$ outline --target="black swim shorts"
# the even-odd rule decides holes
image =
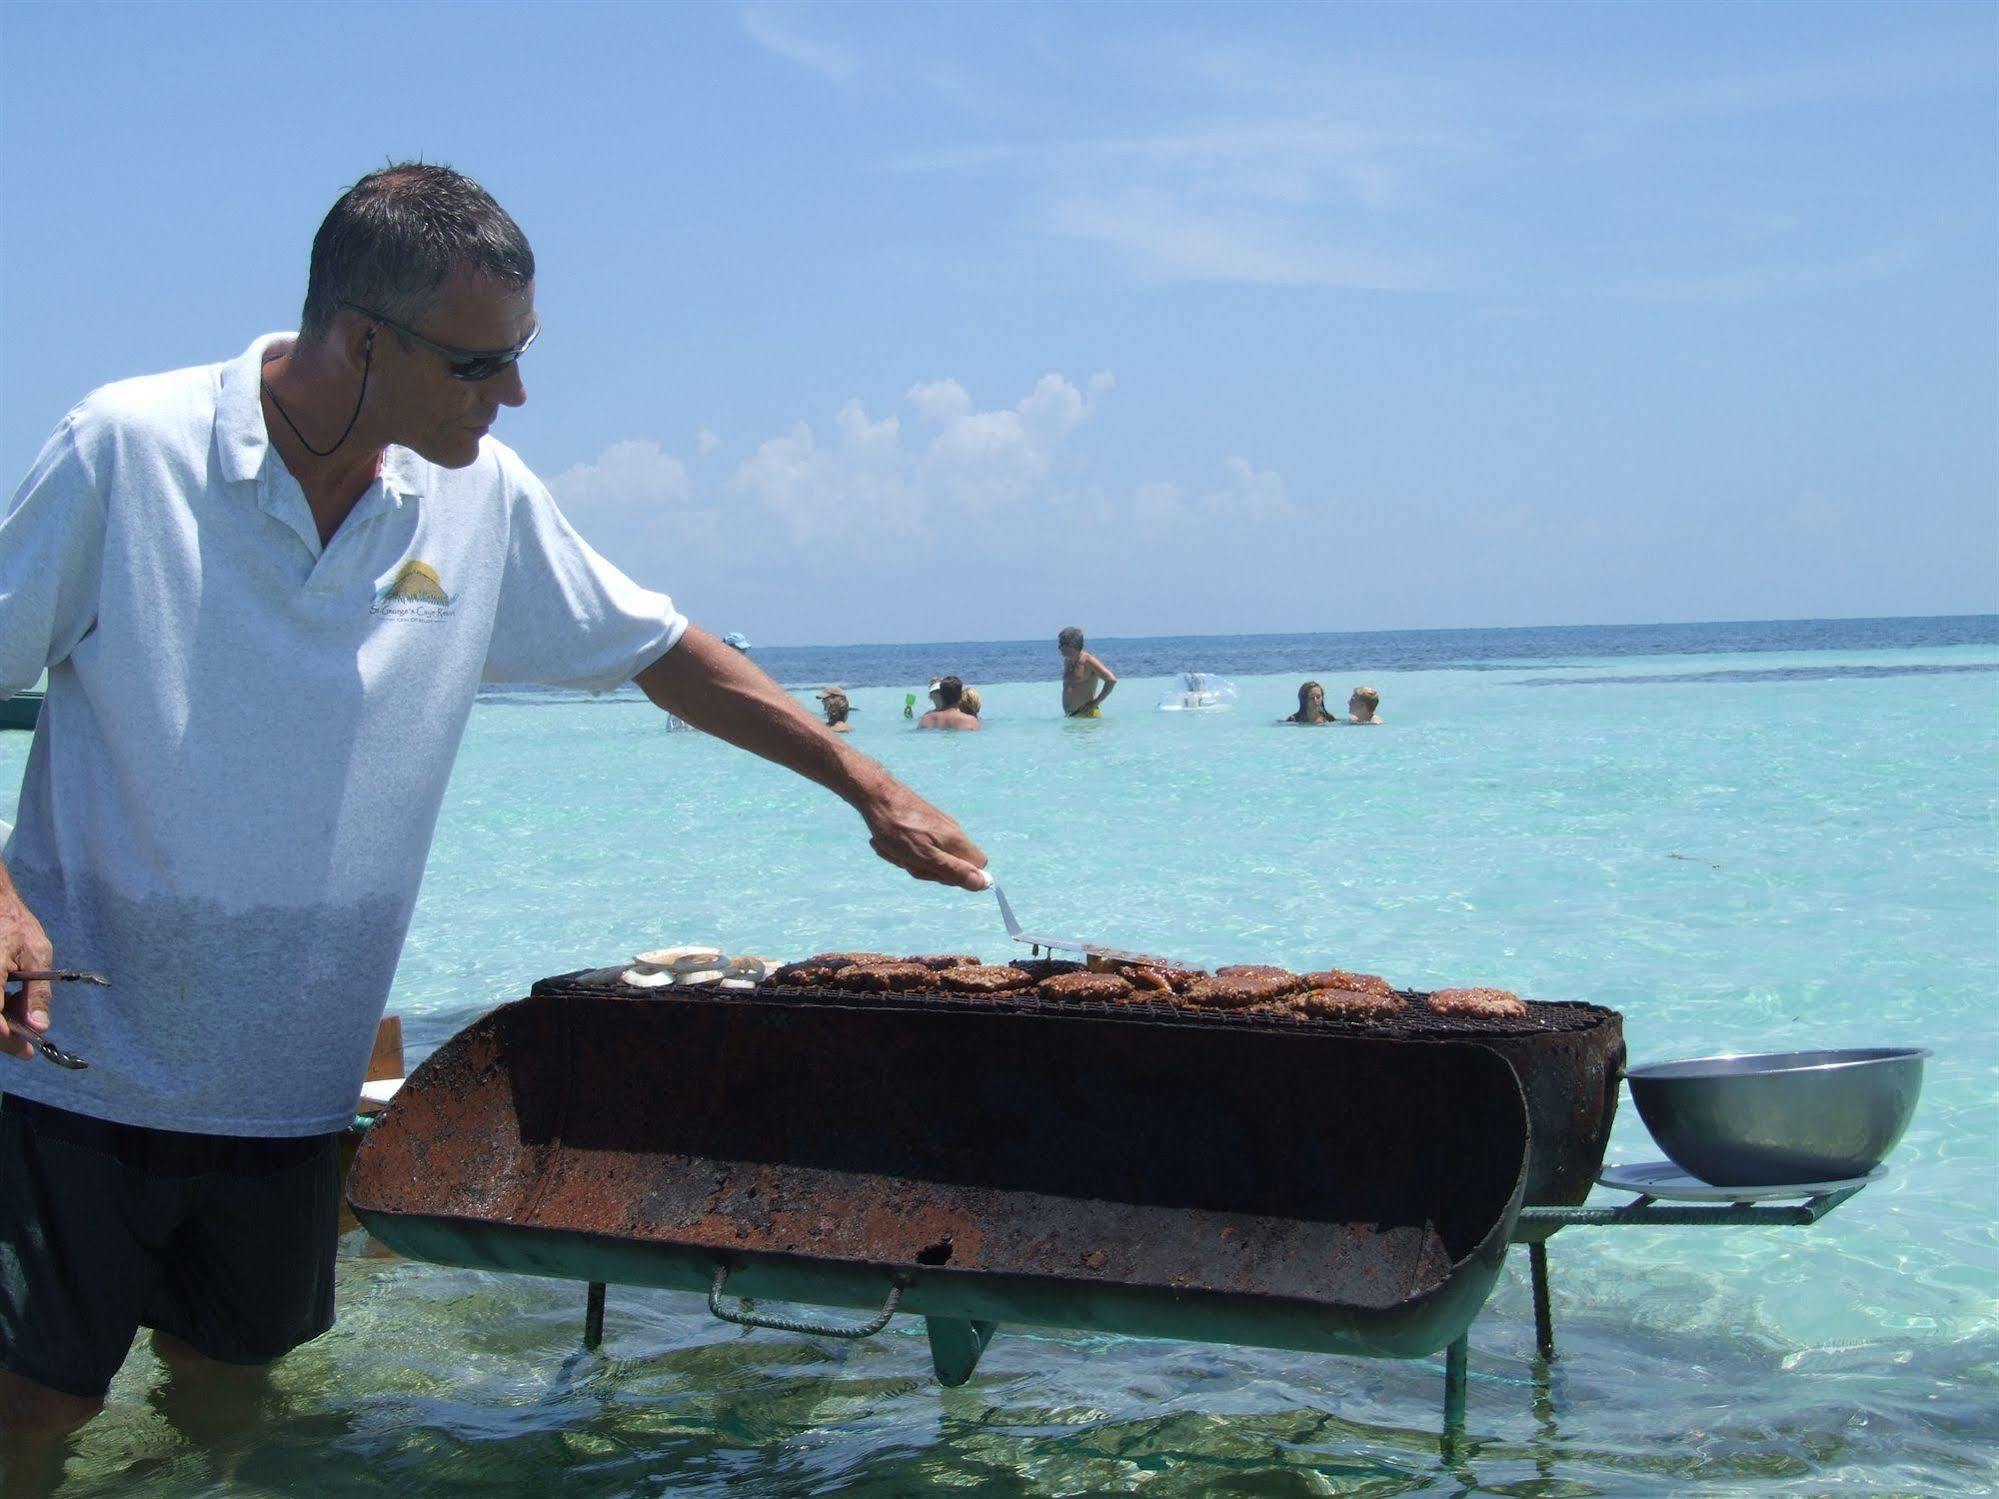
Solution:
[[[142,1325],[172,1334],[213,1359],[238,1364],[265,1364],[331,1327],[339,1187],[338,1134],[289,1139],[231,1137],[151,1129],[107,1122],[9,1096],[0,1102],[0,1367],[59,1391],[100,1399]]]

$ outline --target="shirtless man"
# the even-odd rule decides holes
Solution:
[[[982,728],[979,718],[963,710],[961,701],[964,690],[961,679],[956,676],[942,677],[932,699],[938,704],[918,721],[918,728],[966,731],[977,731]]]
[[[1062,688],[1064,712],[1067,716],[1093,718],[1100,716],[1100,706],[1116,686],[1116,675],[1096,657],[1084,649],[1084,637],[1079,628],[1072,626],[1063,629],[1058,636],[1058,645],[1064,660]]]
[[[1380,699],[1379,694],[1370,687],[1364,685],[1355,688],[1349,699],[1349,723],[1361,725],[1378,725],[1385,721],[1376,716]]]

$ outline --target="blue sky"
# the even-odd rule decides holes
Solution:
[[[14,483],[65,408],[106,379],[233,356],[260,332],[294,326],[312,230],[345,185],[390,157],[445,160],[485,182],[535,242],[545,336],[526,363],[530,402],[499,425],[602,551],[712,625],[771,642],[1022,638],[1074,621],[1101,635],[1995,611],[1999,601],[1999,9],[1986,4],[968,5],[0,5],[0,462]]]

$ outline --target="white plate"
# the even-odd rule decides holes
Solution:
[[[1748,1202],[1771,1199],[1812,1197],[1857,1188],[1881,1179],[1888,1173],[1885,1165],[1878,1166],[1864,1176],[1838,1181],[1758,1186],[1719,1187],[1689,1174],[1673,1162],[1661,1161],[1606,1167],[1597,1179],[1605,1186],[1667,1200],[1710,1202]]]
[[[625,984],[635,987],[646,988],[672,986],[676,981],[676,976],[668,970],[649,966],[636,966],[623,971],[621,978]]]

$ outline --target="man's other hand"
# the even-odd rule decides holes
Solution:
[[[9,975],[18,971],[47,970],[53,966],[53,948],[38,921],[8,885],[0,889],[0,967]],[[39,980],[7,993],[0,1015],[0,1053],[26,1060],[33,1060],[37,1052],[34,1037],[49,1027],[50,984]]]

